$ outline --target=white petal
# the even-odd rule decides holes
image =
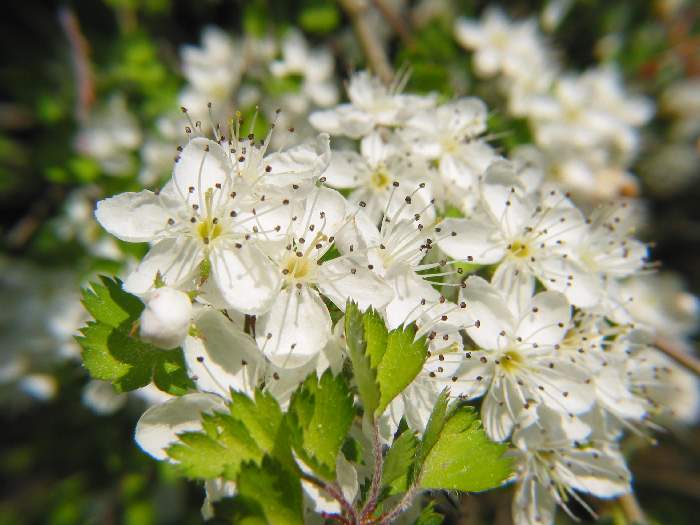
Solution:
[[[491,284],[502,292],[508,304],[509,309],[515,314],[519,316],[521,312],[526,312],[533,295],[535,287],[535,278],[528,268],[518,262],[511,259],[505,259],[498,266],[491,279]]]
[[[438,302],[440,295],[433,287],[418,276],[407,266],[403,272],[394,274],[387,282],[393,289],[394,297],[386,306],[386,317],[388,326],[392,329],[415,320],[428,308]],[[424,299],[425,303],[421,304]]]
[[[151,407],[143,414],[136,425],[135,436],[136,443],[148,454],[159,460],[168,460],[165,450],[171,445],[178,441],[177,434],[188,431],[197,431],[202,429],[201,419],[202,413],[225,409],[225,404],[222,398],[215,395],[203,393],[194,393],[171,399],[162,404]]]
[[[349,104],[342,104],[333,109],[321,111],[317,111],[311,114],[309,118],[310,123],[317,129],[335,135],[343,135],[356,139],[369,133],[374,126],[374,121],[370,114],[358,110]]]
[[[304,209],[292,226],[295,235],[304,239],[308,242],[312,241],[314,237],[322,232],[328,237],[333,236],[344,223],[347,217],[346,200],[338,191],[325,187],[318,187],[308,195],[303,204]]]
[[[504,331],[508,334],[514,334],[516,322],[503,297],[499,291],[482,278],[471,275],[466,282],[466,287],[461,292],[461,296],[467,303],[466,313],[470,316],[473,326],[467,329],[467,333],[481,348],[489,350],[499,349],[502,342],[500,333]]]
[[[244,313],[253,314],[263,313],[268,310],[277,296],[281,281],[281,277],[269,258],[256,247],[244,242],[241,248],[217,249],[210,254],[212,276],[225,301],[234,308]]]
[[[316,291],[310,289],[305,285],[299,289],[293,287],[282,290],[269,312],[258,318],[257,336],[259,344],[268,358],[276,365],[285,368],[300,366],[318,354],[331,336],[331,319],[327,308]]]
[[[320,292],[333,301],[337,307],[344,311],[347,300],[351,299],[356,302],[361,310],[367,309],[370,305],[378,310],[384,307],[393,297],[393,290],[375,274],[366,268],[361,267],[347,259],[328,261],[320,267],[317,285]]]
[[[522,403],[517,395],[513,397],[509,395],[508,381],[495,379],[492,384],[482,404],[481,413],[485,431],[492,440],[500,442],[506,440],[512,432],[515,422],[507,409],[509,404],[519,411]],[[501,390],[505,390],[505,395]]]
[[[331,157],[330,163],[324,174],[326,178],[326,182],[329,186],[337,188],[354,188],[361,184],[364,179],[369,175],[369,169],[365,160],[361,155],[353,151],[333,151]]]
[[[370,166],[376,166],[387,158],[392,150],[392,149],[389,145],[385,144],[379,133],[373,132],[362,139],[360,146],[360,150],[364,158],[366,158]]]
[[[229,396],[229,388],[249,394],[263,380],[264,366],[264,359],[254,340],[221,313],[206,307],[195,323],[202,337],[189,336],[186,340],[183,348],[185,360],[191,376],[195,376],[198,390]]]
[[[367,248],[379,246],[381,242],[381,236],[375,224],[368,214],[363,210],[359,210],[358,212],[351,215],[346,223],[337,232],[335,236],[335,245],[342,254],[349,254],[351,246],[353,251],[364,252]]]
[[[540,484],[534,476],[526,476],[524,480],[518,484],[513,501],[512,510],[513,520],[516,525],[550,525],[554,522],[554,518],[556,509],[556,502],[547,489],[547,488]]]
[[[176,288],[197,276],[199,264],[203,261],[203,254],[199,244],[189,239],[182,237],[177,239],[171,238],[162,240],[153,245],[139,265],[126,279],[124,283],[124,290],[137,295],[142,294],[152,289],[156,275],[159,271],[163,281],[169,286]]]
[[[571,313],[571,308],[565,296],[558,292],[542,292],[533,297],[528,307],[522,312],[516,333],[522,339],[524,344],[555,345],[561,341],[569,328]]]
[[[203,195],[210,188],[215,188],[216,184],[224,184],[232,172],[233,168],[230,160],[226,153],[218,143],[202,137],[195,137],[187,144],[180,155],[180,159],[175,164],[173,172],[173,182],[178,195],[185,196],[189,193],[189,188],[194,187],[200,196],[200,208],[204,209],[205,205]]]
[[[562,480],[573,488],[603,498],[610,498],[621,495],[630,491],[630,473],[620,452],[610,447],[602,448],[589,447],[580,449],[572,449],[563,456],[563,464],[558,464],[557,473]]]
[[[168,220],[174,216],[174,212],[169,211],[170,204],[177,209],[175,204],[169,199],[162,201],[152,191],[144,191],[137,193],[124,193],[99,201],[95,213],[95,217],[105,230],[122,240],[128,242],[148,242],[154,240],[162,234],[168,225]]]
[[[479,264],[492,264],[501,260],[505,253],[505,245],[499,237],[499,229],[487,223],[468,219],[453,219],[447,218],[441,224],[442,232],[456,232],[455,236],[448,235],[437,243],[440,249],[450,256],[454,258]]]
[[[320,133],[315,141],[294,147],[282,152],[271,154],[264,159],[265,164],[271,166],[271,171],[265,179],[266,183],[276,186],[287,186],[295,184],[311,183],[325,171],[331,159],[331,154],[328,134]]]

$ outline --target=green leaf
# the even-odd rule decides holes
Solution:
[[[299,16],[298,22],[301,28],[308,32],[321,34],[330,32],[338,27],[340,20],[340,13],[337,7],[333,1],[325,0],[307,0]]]
[[[186,432],[179,435],[180,441],[170,446],[167,450],[168,455],[178,462],[178,467],[187,477],[201,479],[211,479],[217,477],[224,477],[230,480],[235,480],[242,463],[250,461],[261,462],[263,453],[242,422],[227,414],[215,413],[202,416],[204,432]]]
[[[434,502],[431,501],[427,506],[422,509],[420,514],[416,520],[413,525],[441,525],[444,520],[444,516],[435,512],[434,507]]]
[[[265,455],[260,465],[253,463],[247,463],[243,465],[237,478],[237,490],[242,498],[257,503],[269,525],[303,525],[303,503],[301,483],[300,478],[295,474],[291,473],[280,463]]]
[[[297,390],[292,397],[289,410],[289,419],[293,445],[296,452],[318,474],[327,479],[334,479],[337,456],[346,438],[354,416],[353,399],[347,386],[341,376],[334,377],[331,371],[327,370],[319,380],[313,372]]]
[[[380,397],[380,390],[377,382],[376,369],[372,367],[371,358],[367,351],[367,343],[365,338],[364,317],[354,302],[348,301],[346,308],[345,321],[345,333],[348,352],[352,365],[355,380],[364,409],[367,414],[372,414],[379,405]]]
[[[418,463],[422,463],[439,438],[447,417],[447,411],[450,398],[450,392],[445,388],[436,401],[427,424],[423,433],[423,438],[418,449],[416,460]]]
[[[371,308],[362,314],[355,303],[348,302],[345,317],[345,333],[347,346],[361,400],[366,414],[379,417],[392,400],[409,385],[421,370],[427,356],[427,349],[425,336],[415,341],[416,326],[400,327],[388,333],[381,315]]]
[[[362,323],[363,321],[364,338],[366,342],[366,352],[370,359],[370,364],[373,368],[377,369],[383,358],[387,348],[387,342],[389,335],[385,325],[384,321],[377,311],[370,308],[363,315]]]
[[[112,327],[117,327],[139,318],[144,306],[140,300],[122,289],[122,282],[117,279],[111,279],[105,276],[98,277],[103,284],[91,283],[91,288],[83,290],[82,303],[95,320]]]
[[[474,492],[482,491],[499,486],[509,477],[512,471],[512,459],[503,456],[508,446],[492,442],[487,436],[474,408],[469,406],[461,406],[454,410],[442,426],[438,438],[426,456],[421,468],[420,481],[421,487],[427,489],[441,489]]]
[[[93,378],[110,381],[119,392],[126,392],[145,386],[153,381],[158,388],[172,395],[182,395],[195,386],[189,378],[181,349],[163,350],[142,341],[133,334],[135,325],[143,309],[143,305],[140,300],[122,290],[120,281],[101,276],[101,283],[91,283],[91,289],[83,290],[83,304],[95,319],[81,329],[82,336],[76,338],[81,346],[83,362]]]
[[[389,495],[398,494],[404,492],[408,489],[408,477],[411,466],[414,460],[418,444],[418,440],[412,431],[406,429],[399,437],[395,439],[387,453],[383,463],[382,482],[385,486],[389,487]]]
[[[377,370],[377,377],[381,393],[381,399],[375,414],[380,415],[392,400],[411,383],[421,370],[427,356],[426,338],[424,337],[414,340],[416,331],[415,326],[411,325],[405,328],[398,328],[390,332],[386,344],[386,349]]]
[[[231,390],[231,416],[243,423],[249,434],[263,452],[273,457],[284,464],[293,472],[297,468],[292,455],[289,440],[289,432],[281,409],[275,398],[269,393],[256,389],[254,400],[241,393]]]

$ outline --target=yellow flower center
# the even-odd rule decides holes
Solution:
[[[511,244],[510,249],[512,255],[516,257],[522,258],[526,258],[531,255],[531,251],[529,246],[526,242],[516,241]]]
[[[383,190],[391,183],[390,178],[387,172],[383,166],[380,166],[377,170],[372,173],[370,181],[372,187],[376,190]]]
[[[515,370],[523,363],[523,359],[520,353],[515,350],[507,350],[500,360],[500,366],[507,372],[511,372]]]
[[[204,243],[204,244],[208,244],[215,239],[221,234],[222,230],[221,226],[216,219],[207,219],[200,222],[197,226],[197,233]]]

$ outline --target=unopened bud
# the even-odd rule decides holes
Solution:
[[[148,301],[140,319],[140,338],[160,348],[169,349],[179,346],[187,336],[192,314],[192,304],[189,296],[181,291],[168,287],[162,287],[155,290]]]

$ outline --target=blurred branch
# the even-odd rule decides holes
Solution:
[[[35,202],[30,208],[25,216],[17,222],[7,234],[6,241],[10,250],[15,251],[19,251],[23,249],[55,207],[57,203],[61,201],[65,194],[65,190],[59,186],[51,185],[47,190],[44,195]]]
[[[700,376],[700,360],[685,351],[672,341],[659,337],[654,342],[655,347],[691,372],[699,376]]]
[[[385,84],[390,84],[394,76],[393,70],[384,51],[382,44],[375,33],[370,26],[367,19],[367,8],[368,4],[362,0],[338,0],[339,3],[349,17],[358,40],[367,60],[369,67],[381,80]]]
[[[411,49],[414,47],[414,42],[411,31],[403,17],[386,4],[384,0],[372,0],[372,3],[397,34],[405,46]]]
[[[89,58],[90,51],[88,42],[83,35],[77,17],[71,9],[66,7],[61,7],[58,11],[58,18],[70,45],[71,56],[76,84],[76,97],[75,118],[81,123],[85,121],[95,100],[95,94],[93,74]]]
[[[630,525],[650,525],[636,497],[633,492],[631,492],[622,496],[617,500]]]

